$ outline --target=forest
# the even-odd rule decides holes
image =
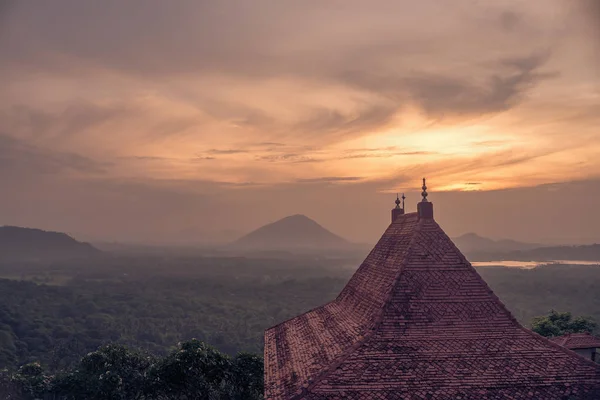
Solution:
[[[63,374],[67,371],[81,370],[86,356],[96,354],[108,345],[137,357],[138,352],[163,362],[180,350],[181,343],[199,343],[203,352],[205,344],[232,366],[241,353],[262,361],[263,331],[269,327],[335,298],[361,260],[353,259],[331,259],[304,257],[280,259],[272,258],[214,258],[169,256],[146,258],[142,256],[118,256],[88,263],[16,264],[0,264],[0,369],[5,368],[7,373],[15,373],[26,366],[29,372],[37,365],[44,374]],[[480,267],[478,271],[518,320],[529,326],[534,317],[545,314],[552,309],[590,317],[600,322],[600,293],[595,282],[600,281],[600,267],[586,266],[549,265],[533,269],[494,267]]]

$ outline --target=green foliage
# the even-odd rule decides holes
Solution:
[[[102,400],[139,399],[146,385],[146,377],[148,368],[153,365],[155,358],[137,351],[132,350],[120,345],[108,345],[88,354],[82,358],[75,370],[55,378],[53,390],[69,399],[86,398]]]
[[[308,267],[282,270],[262,269],[263,260],[241,261],[214,261],[219,267],[218,271],[205,270],[200,259],[198,267],[190,266],[190,271],[182,271],[169,265],[153,270],[151,265],[138,267],[143,271],[124,266],[118,272],[104,266],[82,268],[72,271],[70,266],[60,267],[60,275],[74,274],[73,279],[64,286],[41,285],[28,281],[0,279],[0,367],[13,367],[38,360],[51,371],[60,371],[78,362],[81,357],[107,343],[115,343],[142,349],[156,355],[166,355],[173,343],[197,338],[232,356],[240,352],[262,353],[264,330],[281,321],[292,317],[333,298],[343,286],[346,278],[324,276],[323,270],[315,272]]]
[[[597,326],[597,324],[589,317],[583,317],[579,316],[574,318],[570,312],[560,312],[553,310],[551,310],[548,315],[533,318],[532,323],[532,330],[542,336],[549,337],[559,336],[571,333],[592,333]]]
[[[597,284],[600,280],[600,267],[591,266],[548,265],[539,268],[529,269],[494,267],[476,268],[495,293],[521,323],[529,326],[534,317],[547,314],[549,310],[568,310],[574,315],[588,315],[596,321],[600,321],[600,292]]]
[[[232,358],[197,340],[191,340],[180,345],[163,358],[157,358],[123,346],[115,345],[105,346],[85,356],[71,370],[55,375],[48,375],[38,363],[25,365],[12,375],[5,373],[0,376],[0,394],[3,399],[28,400],[39,399],[72,400],[84,399],[93,400],[261,400],[263,389],[262,379],[263,373],[263,363],[260,357],[248,354],[242,354]]]
[[[179,348],[164,358],[152,368],[151,379],[154,385],[154,392],[166,398],[174,398],[178,396],[187,399],[207,400],[220,398],[228,382],[232,382],[232,363],[229,357],[197,340],[194,340],[181,344]]]
[[[52,400],[127,398],[145,400],[188,399],[193,391],[195,398],[259,399],[262,393],[262,358],[255,355],[263,352],[263,334],[265,329],[333,299],[344,286],[361,259],[259,259],[156,256],[144,258],[135,256],[105,259],[84,266],[71,264],[33,265],[28,264],[0,265],[0,275],[14,279],[0,279],[0,368],[8,368],[11,372],[0,373],[0,399],[32,399],[48,390],[58,397]],[[589,315],[600,322],[600,292],[596,289],[600,276],[600,268],[589,266],[550,266],[531,270],[504,268],[477,268],[479,272],[516,318],[525,324],[550,309],[569,310],[575,315]],[[41,370],[32,367],[20,372],[17,368],[39,360]],[[589,326],[571,317],[571,327]],[[42,275],[49,284],[40,284],[30,281]],[[176,342],[183,342],[175,349],[171,348]],[[199,359],[185,358],[191,354]]]

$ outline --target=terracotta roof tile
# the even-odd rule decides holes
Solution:
[[[552,338],[550,340],[556,343],[569,349],[597,348],[600,348],[600,338],[599,338],[588,333],[574,333]]]
[[[269,329],[265,334],[265,396],[267,400],[339,399],[600,399],[600,366],[521,327],[433,219],[421,219],[414,213],[401,216],[391,224],[336,300]]]

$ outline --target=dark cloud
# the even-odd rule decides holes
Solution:
[[[306,154],[292,153],[284,153],[282,154],[276,154],[261,156],[254,158],[258,161],[263,161],[277,163],[275,162],[294,163],[311,163],[322,162],[326,159],[313,158],[312,156]]]
[[[549,78],[547,74],[538,73],[537,70],[542,67],[547,59],[547,55],[534,54],[526,57],[503,60],[499,64],[508,67],[512,70],[502,74],[494,74],[488,77],[483,84],[479,84],[471,79],[442,76],[421,75],[407,80],[407,87],[411,97],[418,104],[430,115],[434,117],[443,117],[447,115],[481,115],[505,111],[516,105],[531,88],[541,80]]]
[[[207,154],[222,155],[239,154],[243,153],[247,153],[247,150],[241,149],[211,149],[206,151]]]
[[[339,159],[351,159],[374,158],[387,158],[401,156],[429,155],[437,154],[436,152],[428,151],[390,151],[392,152],[373,153],[375,152],[361,153],[355,153],[349,154],[345,156],[340,157]]]
[[[521,23],[521,19],[517,13],[510,11],[505,11],[500,14],[499,18],[502,29],[508,31],[512,31]]]
[[[50,135],[69,136],[81,133],[88,128],[129,116],[133,111],[131,105],[125,103],[108,106],[95,105],[86,101],[78,101],[72,103],[61,110],[52,112],[45,111],[25,105],[15,105],[0,112],[3,117],[1,123],[5,129],[14,129],[26,134],[34,136]]]
[[[0,110],[0,129],[34,137],[49,136],[64,138],[83,135],[89,129],[100,127],[104,124],[127,121],[144,122],[148,125],[142,133],[150,139],[180,134],[186,130],[200,123],[199,118],[189,117],[169,116],[161,121],[150,123],[148,115],[156,114],[148,106],[131,101],[120,100],[105,104],[95,104],[87,100],[77,99],[57,110],[47,111],[40,108],[24,105],[16,105]]]
[[[295,182],[302,183],[329,183],[350,182],[355,182],[361,180],[365,178],[357,177],[322,177],[318,178],[300,179],[299,179]]]
[[[398,106],[393,103],[381,103],[379,104],[370,104],[358,109],[352,113],[344,113],[338,110],[327,108],[318,109],[313,111],[310,116],[290,127],[292,133],[300,133],[305,137],[326,135],[331,141],[339,138],[358,133],[364,134],[383,127],[387,124],[398,110]]]
[[[3,26],[7,25],[6,24],[5,22],[8,18],[12,8],[15,6],[16,0],[0,0],[0,35],[2,34],[3,30]]]
[[[37,147],[7,135],[0,134],[0,173],[6,177],[22,177],[28,175],[39,175],[58,174],[64,172],[91,174],[104,174],[106,170],[111,164],[107,163],[101,163],[74,153],[62,152],[55,152]]]
[[[215,160],[218,158],[211,156],[200,156],[193,158],[192,161],[200,162],[205,161]]]
[[[583,11],[589,22],[595,30],[595,33],[599,36],[596,36],[596,40],[600,41],[600,0],[578,0],[581,2]]]
[[[255,144],[257,145],[255,146],[259,146],[276,147],[282,147],[286,146],[285,144],[277,142],[260,142]]]
[[[168,157],[154,156],[135,156],[133,157],[127,157],[127,158],[144,161],[164,161],[171,160],[173,159]]]
[[[226,118],[241,126],[277,132],[279,137],[302,135],[345,137],[357,132],[368,132],[385,126],[395,113],[410,102],[415,102],[434,118],[444,115],[476,115],[503,111],[516,104],[526,90],[539,81],[540,76],[533,71],[542,65],[542,60],[531,57],[520,60],[534,65],[514,65],[515,72],[502,74],[503,65],[495,65],[485,78],[480,70],[471,77],[457,76],[449,72],[415,74],[410,71],[424,66],[402,60],[407,56],[438,50],[438,41],[447,38],[425,39],[417,34],[407,37],[393,32],[395,26],[381,10],[387,10],[392,15],[410,10],[423,19],[432,19],[440,9],[451,11],[438,2],[432,1],[420,6],[401,2],[379,1],[378,6],[366,7],[358,2],[351,2],[335,12],[351,21],[359,15],[374,26],[385,23],[381,31],[361,30],[361,24],[352,25],[328,20],[332,10],[287,2],[261,0],[249,6],[246,2],[181,1],[171,4],[156,0],[148,0],[143,3],[106,0],[101,7],[87,2],[60,0],[61,7],[54,4],[19,4],[13,15],[11,27],[23,35],[11,35],[4,57],[11,62],[28,63],[40,69],[64,59],[58,56],[49,61],[44,54],[62,54],[77,68],[88,67],[96,74],[95,67],[125,71],[137,78],[149,75],[173,76],[217,73],[247,79],[294,78],[306,79],[326,85],[343,84],[385,96],[385,100],[368,102],[349,113],[325,107],[311,110],[297,123],[283,123],[278,116],[245,106],[223,104],[215,99],[202,103],[203,110],[217,118]],[[517,11],[504,10],[497,13],[504,26],[509,27],[519,23]],[[85,108],[72,111],[81,115],[81,124],[92,118],[102,118],[108,110],[94,111]],[[184,129],[194,121],[180,121],[158,129],[160,132]],[[460,46],[460,41],[448,34],[448,45]],[[507,54],[520,53],[526,49],[503,48]],[[312,34],[300,34],[305,26],[314,27]],[[319,47],[312,44],[312,36],[320,38]],[[347,36],[337,35],[338,30],[347,31]],[[66,74],[71,66],[64,65]]]

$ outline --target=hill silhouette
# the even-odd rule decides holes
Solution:
[[[101,252],[88,243],[79,242],[71,237],[64,233],[40,230],[41,229],[26,228],[11,226],[2,226],[0,229],[0,261],[55,261],[68,259],[89,257],[101,254]]]
[[[236,250],[269,251],[320,250],[347,250],[351,249],[355,246],[343,238],[331,232],[323,227],[313,220],[303,215],[292,215],[261,227],[235,241],[228,248]]]
[[[474,233],[468,233],[453,239],[454,242],[459,249],[464,253],[499,253],[530,250],[541,247],[543,245],[532,243],[526,243],[508,239],[498,240],[494,240],[480,236]]]

